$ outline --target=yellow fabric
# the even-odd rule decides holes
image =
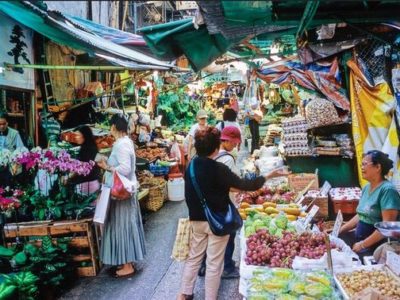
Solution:
[[[397,149],[399,142],[394,120],[393,115],[396,105],[396,101],[387,83],[382,83],[375,86],[370,85],[355,62],[351,60],[347,63],[350,69],[350,92],[352,121],[353,137],[355,146],[358,172],[360,184],[362,187],[368,182],[362,179],[361,168],[362,154],[370,150],[379,150],[387,153],[394,162],[395,169],[393,177],[397,177],[399,172],[399,164],[397,154]]]

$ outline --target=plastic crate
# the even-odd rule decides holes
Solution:
[[[356,210],[359,202],[359,200],[332,200],[334,209],[334,213],[337,214],[340,209],[343,214],[356,214]]]
[[[164,176],[168,174],[169,172],[169,167],[167,166],[162,166],[155,164],[150,164],[150,171],[153,175],[158,176]]]

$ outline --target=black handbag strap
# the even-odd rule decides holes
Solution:
[[[200,200],[201,204],[203,207],[203,209],[206,205],[206,202],[204,197],[201,191],[195,176],[194,165],[195,159],[192,159],[192,160],[189,167],[190,177],[194,188],[196,192],[197,196]]]

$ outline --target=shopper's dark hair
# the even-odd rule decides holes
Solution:
[[[237,112],[234,110],[230,108],[226,108],[224,111],[223,116],[223,120],[226,121],[232,121],[232,122],[236,121],[237,116]]]
[[[113,125],[115,125],[116,130],[118,131],[127,133],[128,127],[128,121],[126,117],[122,114],[114,114],[111,118],[110,123],[111,127]]]
[[[198,156],[203,157],[209,156],[210,155],[217,149],[219,149],[220,145],[220,134],[219,130],[214,127],[207,127],[206,129],[202,130],[198,130],[195,135],[195,139],[194,146],[196,150]]]
[[[94,136],[92,131],[90,127],[86,125],[83,125],[77,128],[77,130],[81,133],[84,139],[84,143],[81,145],[81,149],[84,148],[86,149],[91,148],[96,148],[97,150],[97,145],[96,145]]]
[[[8,120],[8,115],[6,111],[0,111],[0,119],[4,119]]]
[[[389,158],[388,154],[385,153],[378,150],[372,150],[367,152],[364,156],[370,156],[372,164],[375,165],[380,164],[381,166],[381,174],[383,178],[384,178],[393,167],[393,161]]]

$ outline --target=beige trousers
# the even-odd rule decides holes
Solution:
[[[205,283],[205,300],[216,300],[223,270],[224,258],[227,243],[229,239],[229,235],[223,236],[216,236],[211,231],[207,221],[193,221],[191,222],[193,230],[189,256],[185,263],[181,285],[181,294],[192,295],[194,288],[196,279],[205,253],[207,253]]]

